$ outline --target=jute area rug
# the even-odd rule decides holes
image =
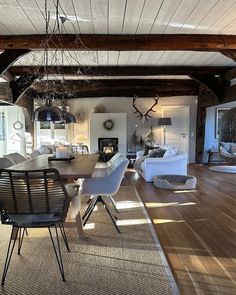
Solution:
[[[87,237],[86,241],[80,241],[73,223],[66,222],[66,230],[71,252],[67,252],[62,240],[61,242],[66,282],[61,281],[60,274],[47,229],[29,229],[29,235],[24,240],[21,255],[17,255],[15,248],[4,287],[0,287],[0,294],[13,295],[35,294],[40,295],[52,294],[109,295],[156,294],[161,295],[178,294],[178,290],[159,243],[135,187],[129,186],[123,186],[114,198],[120,211],[118,221],[122,234],[118,234],[102,206],[98,205],[86,227],[85,232]],[[1,236],[0,245],[0,269],[2,273],[11,227],[0,225]],[[86,204],[86,199],[84,199],[82,210]]]

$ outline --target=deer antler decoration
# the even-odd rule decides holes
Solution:
[[[137,107],[135,104],[136,100],[139,97],[136,95],[134,95],[133,100],[133,106],[135,110],[135,111],[133,112],[138,114],[137,117],[138,118],[143,122],[144,122],[144,120],[148,121],[148,118],[152,118],[152,116],[148,114],[151,112],[156,112],[153,108],[157,105],[159,100],[159,96],[157,95],[153,98],[155,102],[154,103],[151,107],[146,113],[142,113]]]

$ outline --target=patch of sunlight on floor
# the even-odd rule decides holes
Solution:
[[[197,190],[177,190],[172,193],[174,193],[178,194],[179,193],[190,193],[197,192]]]
[[[49,236],[49,232],[47,228],[31,228],[26,230],[28,231],[28,236],[36,238],[48,237]],[[52,231],[53,235],[55,233],[55,229],[53,228],[52,227]],[[27,236],[26,233],[25,236]],[[59,229],[58,232],[60,231]]]
[[[135,181],[136,180],[139,179],[139,173],[137,172],[135,172],[133,177]]]
[[[185,203],[181,203],[177,205],[179,206],[183,206],[196,205],[196,203],[194,202],[187,202]]]
[[[144,207],[143,203],[141,202],[127,201],[124,201],[120,202],[116,202],[116,205],[117,209],[124,209],[139,208]]]
[[[167,203],[145,203],[146,207],[149,208],[158,208],[162,207],[175,206],[179,204],[179,202],[169,202]]]
[[[85,227],[84,225],[84,230],[94,229],[95,227],[95,223],[86,223]]]
[[[134,219],[122,220],[118,220],[117,223],[118,226],[122,226],[135,225],[146,224],[151,223],[151,221],[144,218],[145,219]]]
[[[179,220],[165,219],[153,219],[153,223],[156,224],[172,223],[182,223],[186,221],[184,220]]]
[[[167,203],[145,203],[146,207],[149,208],[156,208],[169,207],[174,206],[172,207],[180,206],[195,205],[197,204],[194,202],[188,202],[184,203],[176,202],[169,202]]]

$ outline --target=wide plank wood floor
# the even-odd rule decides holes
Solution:
[[[156,232],[170,265],[178,285],[181,294],[191,295],[192,294],[236,294],[236,174],[221,173],[210,171],[207,166],[202,166],[191,164],[189,167],[189,174],[197,177],[197,185],[196,190],[188,191],[182,191],[164,190],[156,188],[150,183],[146,183],[134,170],[130,169],[126,174],[123,185],[135,185],[146,207],[148,213],[153,223]]]

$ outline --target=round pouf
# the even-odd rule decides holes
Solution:
[[[186,175],[158,175],[154,177],[154,186],[158,187],[159,188],[166,189],[181,190],[195,189],[197,181],[196,177],[190,175],[184,176]]]

